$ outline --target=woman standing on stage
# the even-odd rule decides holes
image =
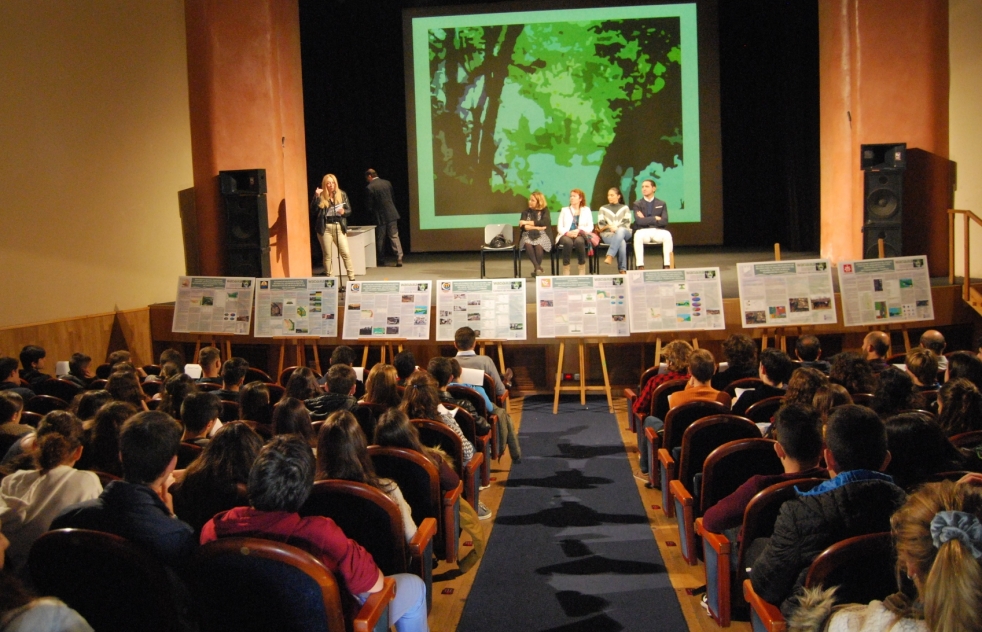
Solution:
[[[325,276],[333,276],[333,261],[331,257],[331,243],[336,243],[348,275],[348,280],[356,280],[346,238],[346,217],[352,212],[347,194],[339,188],[336,177],[332,174],[326,174],[322,180],[321,187],[316,190],[310,206],[310,213],[322,250]]]
[[[601,240],[610,246],[605,261],[606,265],[612,264],[616,257],[619,274],[626,274],[628,249],[626,243],[632,234],[631,226],[632,216],[630,209],[623,202],[623,197],[620,190],[616,187],[611,187],[607,195],[608,203],[599,209],[597,225]]]
[[[573,189],[570,194],[570,205],[561,209],[557,242],[563,249],[563,275],[570,275],[570,256],[571,250],[575,250],[577,255],[580,276],[586,274],[586,254],[590,238],[589,236],[593,229],[592,212],[585,203],[585,193],[579,189]]]
[[[520,248],[524,248],[530,261],[534,267],[533,276],[542,275],[542,264],[544,257],[544,252],[551,252],[552,243],[549,231],[551,220],[544,195],[537,191],[531,194],[528,203],[528,207],[524,212],[519,223],[521,235],[519,244]]]

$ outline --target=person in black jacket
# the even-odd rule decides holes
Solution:
[[[787,502],[782,506],[771,537],[758,557],[753,561],[750,576],[754,590],[765,601],[780,606],[786,617],[794,610],[793,594],[803,584],[810,564],[820,553],[833,544],[854,536],[890,531],[890,517],[906,500],[906,493],[893,483],[891,477],[881,473],[890,462],[885,426],[874,411],[861,406],[848,405],[835,408],[826,427],[826,444],[824,455],[831,479]]]
[[[365,175],[368,182],[366,189],[366,198],[368,209],[376,225],[376,240],[377,266],[381,268],[384,264],[385,246],[385,237],[387,236],[397,257],[397,267],[403,267],[403,253],[398,230],[397,221],[400,216],[394,204],[392,186],[390,182],[379,177],[374,169],[368,169]]]
[[[779,396],[783,397],[786,393],[788,381],[794,369],[794,366],[789,356],[784,352],[777,349],[765,349],[760,353],[759,376],[764,384],[754,389],[743,392],[733,404],[733,413],[737,415],[743,415],[750,406],[764,399]]]

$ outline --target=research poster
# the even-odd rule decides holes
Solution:
[[[848,261],[840,261],[838,273],[841,298],[843,305],[844,325],[849,326],[877,325],[934,319],[930,280],[926,255],[905,257]]]
[[[237,335],[248,335],[250,330],[253,295],[256,279],[249,277],[223,277],[183,276],[179,278],[172,325],[172,331],[176,333],[199,333]]]
[[[742,325],[746,328],[820,325],[837,323],[830,261],[822,259],[806,260],[738,263],[737,268]]]
[[[467,326],[475,330],[482,340],[526,340],[526,279],[467,279],[462,280],[437,280],[436,308],[437,316],[436,339],[440,341],[452,341],[457,328]]]
[[[625,275],[591,275],[578,276],[537,277],[535,281],[537,313],[537,336],[544,338],[550,338],[566,336],[626,336],[630,334],[627,318],[627,292]]]
[[[627,273],[630,313],[630,331],[636,333],[670,331],[725,330],[720,274],[719,268],[693,268],[689,269],[631,271]]]
[[[256,280],[255,305],[255,337],[338,337],[338,280],[334,278],[320,277],[305,278],[261,278]]]
[[[421,340],[429,340],[432,291],[432,281],[425,280],[407,281],[348,281],[344,314],[343,338],[347,340],[370,338],[391,338]]]

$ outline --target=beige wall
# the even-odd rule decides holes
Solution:
[[[957,163],[958,180],[955,201],[956,208],[970,210],[982,218],[982,39],[979,35],[979,27],[982,23],[982,0],[949,0],[950,56],[951,91],[949,108],[950,116],[950,158]],[[970,231],[972,277],[982,277],[982,227],[974,226]],[[960,217],[956,224],[955,270],[958,276],[963,275],[964,255],[962,223]]]
[[[176,276],[183,274],[184,264],[177,192],[192,186],[191,156],[183,0],[3,0],[0,4],[0,169],[3,181],[0,263],[4,281],[0,302],[0,327],[143,307],[154,302],[173,300]]]

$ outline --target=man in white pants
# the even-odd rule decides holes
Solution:
[[[645,179],[642,185],[642,198],[636,200],[632,206],[634,212],[635,230],[633,239],[637,269],[644,269],[644,244],[663,244],[663,268],[669,268],[671,263],[671,254],[673,250],[673,241],[671,233],[664,228],[668,226],[668,212],[666,203],[654,197],[657,188],[655,182],[650,179]]]

